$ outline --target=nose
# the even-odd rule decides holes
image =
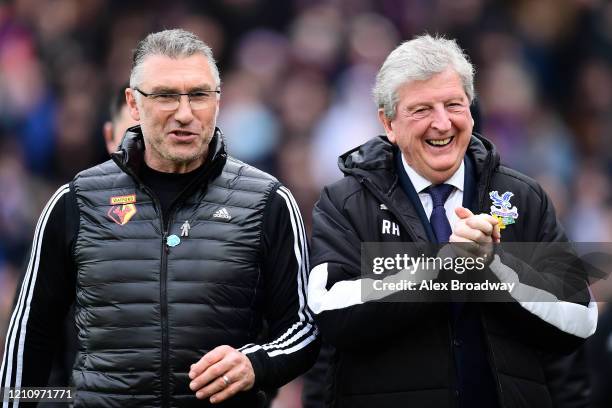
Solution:
[[[182,124],[186,124],[192,121],[194,118],[190,102],[187,95],[181,95],[179,101],[179,105],[175,112],[174,116],[177,121]]]
[[[433,114],[433,120],[431,124],[432,128],[433,128],[441,132],[445,132],[451,129],[452,124],[449,116],[444,106],[435,106]]]

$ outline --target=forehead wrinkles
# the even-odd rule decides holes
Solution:
[[[436,95],[429,94],[428,97],[414,98],[408,98],[400,102],[400,105],[406,108],[408,108],[425,105],[426,106],[430,106],[451,103],[449,102],[458,103],[463,103],[468,106],[468,99],[466,95],[459,93],[454,94]]]
[[[215,85],[213,76],[208,61],[204,56],[194,55],[188,57],[174,58],[158,55],[150,55],[144,60],[141,67],[140,83],[145,83],[149,85],[156,86],[179,89],[196,86],[208,86],[214,89]]]
[[[461,84],[445,83],[446,84],[422,83],[419,84],[411,83],[403,86],[399,91],[399,104],[404,107],[425,104],[429,104],[439,102],[446,102],[452,100],[460,100],[467,101],[468,98]]]

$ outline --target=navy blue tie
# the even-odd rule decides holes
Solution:
[[[454,188],[454,186],[447,184],[441,184],[428,187],[427,190],[431,197],[433,202],[433,209],[430,218],[430,222],[438,243],[445,243],[449,241],[449,238],[452,232],[450,224],[445,211],[444,204],[450,195]]]

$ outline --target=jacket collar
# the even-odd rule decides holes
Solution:
[[[399,186],[399,176],[395,166],[395,161],[400,153],[398,148],[389,141],[386,136],[378,136],[340,156],[338,161],[341,172],[356,178],[393,212],[398,216],[398,220],[414,241],[427,242],[428,238],[427,232],[419,218],[418,211]],[[477,195],[475,204],[467,206],[474,208],[484,208],[486,193],[493,172],[499,165],[499,157],[493,144],[482,136],[474,134],[471,139],[466,153],[470,161],[470,174],[474,174],[477,184],[475,193],[468,193],[472,196]]]
[[[386,136],[378,136],[340,156],[338,160],[339,169],[345,174],[369,179],[385,193],[389,193],[397,183],[397,176],[394,166],[394,155],[399,152],[396,146],[391,143]],[[499,165],[499,156],[493,143],[479,134],[473,134],[466,153],[473,159],[476,177],[480,184],[487,181],[492,173]]]
[[[119,167],[134,177],[139,174],[144,160],[145,145],[140,124],[132,127],[128,128],[117,151],[111,154],[111,157]],[[224,164],[227,157],[223,135],[219,128],[215,128],[214,134],[208,146],[213,148],[208,152],[213,154],[208,163],[216,163],[221,160]]]

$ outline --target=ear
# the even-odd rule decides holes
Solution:
[[[385,130],[385,132],[390,142],[395,144],[396,142],[396,138],[394,133],[393,128],[392,120],[388,118],[385,114],[383,109],[379,109],[378,112],[378,117]]]
[[[114,152],[118,146],[114,146],[113,130],[113,126],[111,121],[106,121],[103,126],[103,133],[106,147],[109,154]]]
[[[217,121],[218,116],[220,109],[220,96],[216,101],[216,107],[215,120],[215,124]]]
[[[130,88],[126,88],[125,91],[126,100],[130,115],[134,121],[140,121],[140,116],[139,109],[137,105],[136,97],[135,92],[134,90]]]
[[[471,105],[470,105],[467,110],[467,115],[468,115],[472,125],[472,129],[475,125],[475,120],[472,114],[471,107]]]

